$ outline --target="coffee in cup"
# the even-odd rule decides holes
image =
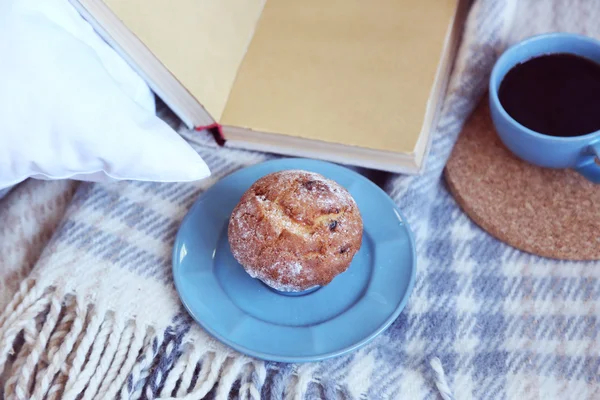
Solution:
[[[490,77],[489,94],[491,116],[498,135],[507,148],[518,157],[534,165],[551,168],[574,168],[592,182],[600,183],[600,166],[596,162],[600,154],[600,42],[585,36],[566,33],[552,33],[532,37],[513,46],[503,53],[494,66]]]

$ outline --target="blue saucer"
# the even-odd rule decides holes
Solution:
[[[199,197],[183,221],[176,238],[173,254],[173,272],[175,284],[184,305],[194,319],[207,331],[222,342],[243,353],[261,359],[285,362],[302,362],[315,361],[347,353],[367,343],[388,327],[402,311],[412,290],[415,278],[415,248],[411,232],[400,212],[387,194],[366,178],[346,168],[321,161],[300,159],[283,159],[267,162],[240,170],[222,179]],[[356,201],[363,219],[364,230],[362,247],[355,256],[349,269],[335,278],[329,285],[298,295],[292,296],[275,291],[248,275],[232,256],[228,243],[227,230],[230,213],[251,184],[264,175],[284,169],[302,169],[316,172],[336,181],[348,189]]]

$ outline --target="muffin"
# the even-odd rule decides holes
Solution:
[[[244,194],[232,213],[228,228],[228,238],[233,256],[253,278],[257,278],[276,290],[287,292],[296,292],[329,284],[333,278],[347,269],[362,243],[363,223],[357,205],[348,191],[335,182],[315,173],[298,170],[288,170],[270,174],[256,181]]]

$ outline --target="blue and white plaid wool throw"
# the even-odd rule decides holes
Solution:
[[[127,182],[107,184],[81,184],[70,202],[72,186],[64,183],[28,183],[13,190],[1,203],[0,269],[13,271],[0,287],[6,293],[23,281],[0,316],[0,362],[6,399],[230,399],[556,399],[600,399],[600,263],[559,262],[522,253],[492,238],[469,220],[448,193],[442,178],[443,168],[464,121],[483,96],[493,62],[507,45],[534,33],[562,30],[600,37],[600,1],[554,1],[478,0],[472,7],[442,116],[436,131],[424,176],[382,176],[378,181],[403,210],[415,233],[418,258],[417,281],[408,305],[394,324],[369,345],[349,355],[318,363],[297,365],[267,363],[240,355],[212,339],[193,323],[181,306],[173,286],[170,259],[173,240],[183,216],[200,193],[222,177],[242,167],[273,157],[258,153],[219,149],[197,132],[182,132],[195,146],[214,172],[209,180],[192,184],[162,184]],[[44,250],[42,230],[56,226],[55,232]],[[49,210],[60,210],[62,220],[49,216]],[[27,219],[44,228],[22,227]]]

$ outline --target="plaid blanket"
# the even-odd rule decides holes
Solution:
[[[198,195],[227,173],[274,157],[266,154],[217,148],[208,136],[181,130],[209,164],[214,176],[204,181],[190,184],[168,184],[128,182],[105,184],[30,181],[14,189],[0,202],[0,306],[0,371],[4,379],[4,396],[8,399],[109,399],[201,398],[340,399],[464,399],[594,399],[600,397],[600,323],[596,312],[600,305],[600,263],[559,262],[522,253],[492,238],[469,220],[448,193],[442,178],[442,170],[465,120],[485,92],[491,66],[506,45],[535,33],[560,30],[600,37],[600,3],[588,1],[554,1],[478,0],[473,4],[441,117],[423,176],[365,174],[376,180],[403,210],[415,233],[418,258],[417,280],[409,303],[395,323],[374,341],[354,353],[318,363],[296,365],[264,362],[246,357],[218,343],[193,323],[182,307],[173,286],[170,261],[173,240],[182,218]]]

